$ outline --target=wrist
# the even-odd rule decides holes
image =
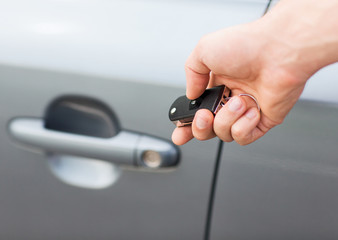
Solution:
[[[283,0],[279,4],[263,17],[255,23],[259,25],[258,29],[263,37],[266,38],[263,55],[264,59],[276,67],[282,68],[302,79],[307,79],[322,67],[338,61],[338,17],[335,16],[338,9],[338,1],[332,0],[315,1],[313,0],[296,0],[298,1]]]

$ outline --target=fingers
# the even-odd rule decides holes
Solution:
[[[237,143],[241,145],[246,145],[253,142],[264,135],[264,131],[263,133],[257,126],[260,120],[260,114],[257,108],[256,107],[252,107],[247,110],[244,115],[239,118],[232,126],[231,128],[231,132],[232,136]]]
[[[175,129],[172,134],[172,140],[174,144],[178,145],[182,145],[186,143],[192,139],[193,138],[192,129],[191,131],[191,126],[184,126],[186,127],[175,128]]]
[[[217,114],[214,121],[214,131],[218,137],[222,140],[226,142],[230,142],[234,140],[234,138],[232,134],[232,127],[239,118],[243,115],[246,110],[246,103],[244,99],[238,96],[234,96],[236,97],[231,98],[228,102]]]
[[[203,109],[198,111],[195,116],[192,126],[188,126],[175,129],[172,136],[173,142],[177,145],[182,145],[188,142],[194,137],[199,140],[207,140],[216,136],[226,142],[230,142],[234,140],[241,145],[246,145],[253,142],[264,135],[269,130],[262,130],[260,122],[260,112],[257,108],[257,106],[252,107],[252,103],[248,102],[249,100],[239,96],[236,96],[231,98],[227,104],[214,116],[209,110]]]
[[[188,126],[177,128],[174,131],[172,135],[172,141],[177,145],[182,145],[186,143],[195,137],[196,139],[201,140],[207,140],[212,138],[216,136],[213,131],[213,122],[214,116],[209,110],[203,109],[197,112],[194,119],[192,126]]]
[[[256,106],[252,107],[247,107],[253,104],[243,97],[235,96],[223,107],[215,117],[214,126],[214,131],[217,136],[222,140],[226,142],[230,142],[234,140],[241,145],[246,145],[253,142],[265,134],[257,126],[260,121],[260,113]]]
[[[203,44],[200,42],[188,58],[185,65],[186,78],[187,82],[187,89],[186,94],[189,99],[195,99],[199,97],[205,90],[208,84],[210,75],[210,70],[203,62],[202,52]]]
[[[214,115],[208,110],[204,109],[200,109],[195,115],[195,117],[192,125],[192,129],[193,135],[196,139],[201,140],[207,140],[212,138],[216,136],[213,130]]]

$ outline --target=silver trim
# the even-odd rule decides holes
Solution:
[[[35,149],[41,149],[46,152],[50,152],[59,154],[79,156],[88,158],[104,160],[117,164],[123,165],[140,166],[145,166],[142,161],[142,154],[146,151],[154,151],[160,154],[163,160],[160,167],[171,167],[177,165],[179,155],[178,150],[171,142],[137,133],[126,131],[120,131],[117,135],[112,138],[106,139],[68,133],[50,130],[44,127],[44,123],[42,119],[23,118],[12,120],[9,124],[9,132],[12,137],[20,143]]]

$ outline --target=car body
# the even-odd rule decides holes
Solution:
[[[234,143],[220,143],[217,139],[201,142],[194,140],[178,149],[169,141],[174,126],[168,119],[168,108],[175,98],[185,93],[184,61],[203,34],[223,28],[255,20],[264,13],[269,1],[190,1],[116,0],[112,1],[70,0],[3,1],[0,10],[0,131],[0,239],[243,239],[336,239],[338,235],[338,158],[336,121],[338,114],[337,65],[330,66],[320,71],[309,81],[300,100],[282,125],[275,128],[260,140],[246,147],[241,147]],[[64,144],[58,153],[55,145],[47,147],[51,140],[41,140],[38,147],[23,141],[13,124],[17,120],[30,120],[43,125],[53,102],[60,99],[86,99],[91,103],[108,108],[114,119],[113,124],[114,131],[146,136],[157,143],[171,146],[179,163],[169,168],[148,168],[141,165],[124,164],[120,158],[100,159],[100,145],[96,148],[97,154],[93,154],[92,145],[104,140],[73,133],[60,136],[74,137],[81,142],[88,140],[89,144],[78,147],[74,154],[64,150],[70,143]],[[133,141],[127,138],[120,147],[114,148],[118,152]],[[87,154],[78,152],[88,147]],[[84,129],[94,127],[87,123]],[[69,119],[67,114],[62,119]]]

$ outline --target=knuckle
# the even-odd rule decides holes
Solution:
[[[265,118],[261,118],[261,120],[257,126],[259,130],[260,129],[263,133],[266,133],[271,129],[276,126],[282,124],[283,120],[284,119],[282,119],[278,121],[273,121],[269,119]]]
[[[203,35],[198,42],[197,46],[203,46],[207,41],[208,43],[211,33],[209,33],[204,35]]]
[[[207,140],[209,139],[211,134],[209,130],[207,129],[202,131],[200,130],[196,130],[196,128],[193,132],[194,139],[195,137],[198,140],[202,141]]]
[[[207,47],[209,43],[210,39],[210,34],[205,34],[207,35],[202,36],[199,40],[194,50],[194,51],[200,55],[202,55],[202,54]]]
[[[233,138],[237,141],[235,142],[245,142],[246,138],[246,134],[243,130],[242,128],[238,127],[235,125],[231,128],[231,133]]]
[[[193,69],[192,65],[192,61],[190,57],[186,60],[184,68],[185,72],[193,71],[191,72],[195,73],[197,72]]]
[[[225,142],[232,142],[233,140],[233,139],[229,131],[227,130],[222,130],[218,128],[217,131],[215,128],[215,133],[219,139],[220,139]]]
[[[194,135],[195,138],[200,141],[207,140],[202,136],[198,135]]]
[[[234,139],[231,137],[219,137],[222,141],[227,142],[233,142]]]
[[[249,144],[252,142],[245,142],[237,141],[238,144],[242,146],[244,146]]]
[[[194,133],[193,134],[196,139],[201,141],[206,140],[207,136],[206,138],[207,134],[206,133],[199,131],[194,131]]]
[[[232,142],[234,140],[230,133],[231,132],[227,130],[223,131],[220,131],[220,129],[216,130],[215,128],[215,133],[218,138],[225,142]]]

